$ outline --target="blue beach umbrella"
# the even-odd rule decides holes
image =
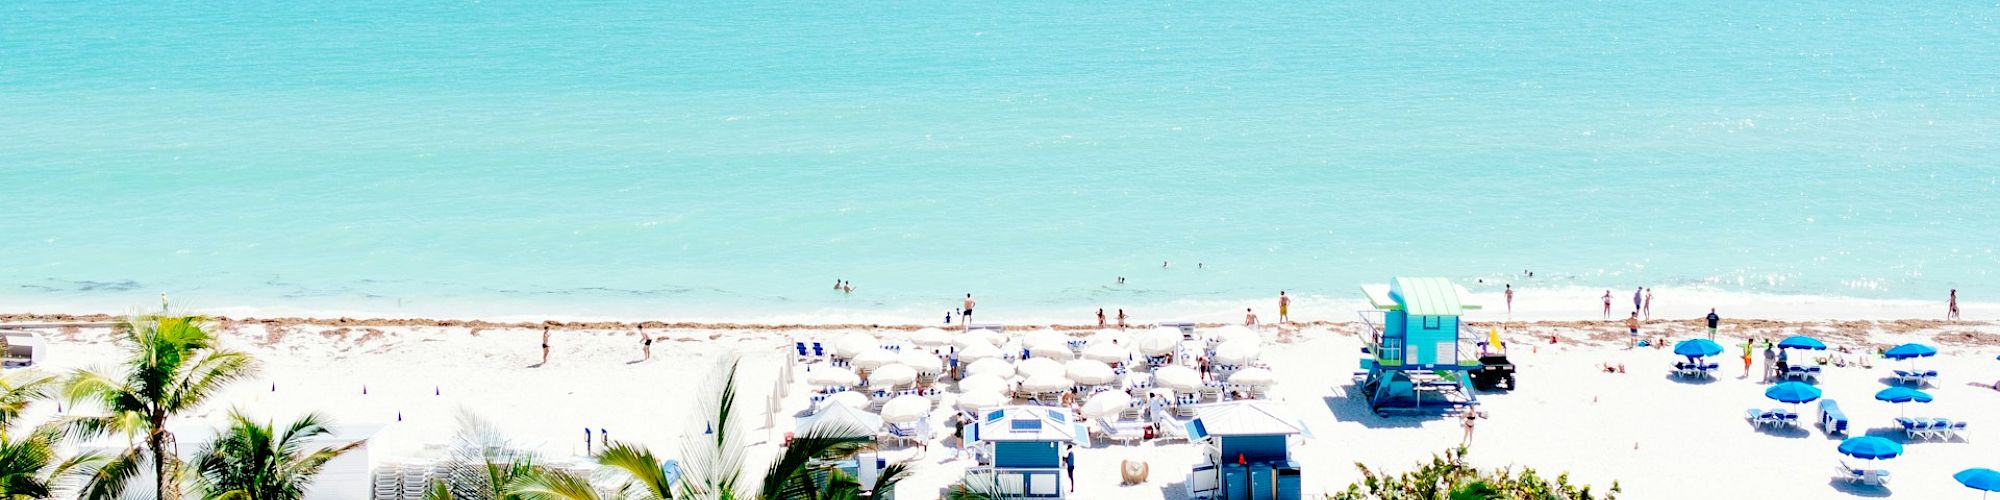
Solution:
[[[1899,415],[1904,415],[1904,408],[1901,403],[1915,402],[1920,403],[1930,403],[1934,398],[1930,394],[1917,390],[1904,387],[1892,387],[1878,392],[1874,397],[1878,400],[1898,404]]]
[[[1956,473],[1953,478],[1967,487],[1987,492],[1993,492],[2000,491],[2000,471],[1986,468],[1971,468]],[[1982,498],[1986,498],[1983,493]]]
[[[1865,436],[1846,439],[1839,444],[1837,449],[1842,454],[1856,458],[1873,460],[1893,458],[1899,456],[1903,451],[1903,446],[1899,444],[1884,438],[1871,436]]]
[[[1801,382],[1785,382],[1773,386],[1764,391],[1767,398],[1786,403],[1796,404],[1813,401],[1819,398],[1823,392],[1818,388]]]
[[[1678,342],[1674,348],[1675,354],[1683,356],[1700,357],[1716,356],[1724,350],[1721,346],[1712,340],[1704,339],[1692,339]]]
[[[1780,341],[1778,345],[1779,348],[1815,350],[1826,350],[1827,346],[1821,341],[1812,337],[1803,335],[1788,337]]]
[[[1910,343],[1901,345],[1891,348],[1884,352],[1885,357],[1892,359],[1911,359],[1921,357],[1929,357],[1937,354],[1937,350],[1933,347],[1917,343]]]

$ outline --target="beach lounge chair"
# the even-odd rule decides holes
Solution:
[[[907,443],[908,444],[916,444],[921,442],[922,438],[918,433],[914,426],[906,426],[892,423],[885,426],[884,436],[889,440]]]
[[[1800,415],[1796,413],[1784,410],[1774,410],[1779,418],[1777,424],[1794,428],[1798,428],[1800,424]]]
[[[1827,399],[1819,402],[1820,414],[1819,425],[1824,433],[1828,435],[1845,435],[1848,423],[1847,417],[1834,400]]]
[[[813,357],[818,358],[822,358],[826,357],[825,350],[820,342],[812,342],[812,349]]]
[[[1848,465],[1843,461],[1836,468],[1836,478],[1847,481],[1878,486],[1886,486],[1890,475],[1889,471],[1877,469],[1857,469]]]
[[[1905,383],[1921,384],[1924,381],[1922,372],[1898,370],[1892,370],[1898,382]]]
[[[1097,424],[1097,430],[1100,435],[1107,440],[1131,443],[1135,443],[1143,440],[1145,436],[1145,423],[1134,421],[1115,421],[1107,419],[1098,419]]]
[[[810,358],[808,350],[804,342],[795,342],[798,359],[802,362],[807,360]]]
[[[1746,420],[1753,424],[1753,426],[1760,427],[1768,425],[1775,425],[1781,422],[1782,418],[1780,414],[1777,410],[1767,410],[1752,408],[1746,410]]]
[[[1928,440],[1932,435],[1930,419],[1924,418],[1915,418],[1899,417],[1894,420],[1905,432],[1907,438],[1915,440]]]

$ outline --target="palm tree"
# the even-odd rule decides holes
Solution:
[[[61,437],[60,431],[52,427],[36,428],[24,436],[13,431],[14,420],[33,403],[47,397],[55,385],[56,377],[30,372],[0,372],[0,500],[42,499],[51,497],[52,484],[62,476],[93,470],[102,461],[100,456],[84,453],[59,462],[55,449]]]
[[[489,422],[469,413],[460,413],[459,418],[459,431],[455,436],[450,458],[446,465],[447,472],[443,478],[433,481],[424,494],[425,500],[523,500],[528,498],[517,491],[549,469],[539,463],[536,455],[517,447]]]
[[[135,441],[142,434],[144,439],[108,460],[86,484],[82,496],[88,500],[109,500],[122,493],[128,481],[149,465],[154,475],[155,498],[169,500],[180,498],[178,488],[169,488],[170,479],[180,475],[173,436],[166,428],[168,418],[197,409],[227,384],[255,373],[255,361],[246,354],[219,348],[215,338],[204,330],[205,319],[197,316],[133,316],[117,324],[113,329],[130,353],[119,374],[86,369],[74,372],[63,389],[72,403],[93,402],[106,414],[65,418],[63,424],[72,434],[91,438],[120,433]]]
[[[269,422],[258,423],[239,411],[231,411],[229,426],[195,457],[193,465],[206,500],[297,500],[303,498],[313,478],[326,463],[365,444],[365,440],[306,452],[306,441],[332,433],[318,413],[307,414],[279,430]]]

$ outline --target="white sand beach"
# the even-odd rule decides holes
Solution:
[[[1732,351],[1724,353],[1722,375],[1712,382],[1692,383],[1668,376],[1675,357],[1669,350],[1628,349],[1610,324],[1571,321],[1508,324],[1512,359],[1519,367],[1520,390],[1478,395],[1486,415],[1471,442],[1471,461],[1480,466],[1527,466],[1544,472],[1569,471],[1572,480],[1605,489],[1616,481],[1627,498],[1977,498],[1949,477],[1959,469],[2000,465],[2000,396],[1990,385],[2000,378],[1994,323],[1746,321],[1723,330],[1725,347],[1748,335],[1776,337],[1811,331],[1838,348],[1926,341],[1942,352],[1919,363],[1943,374],[1931,391],[1937,402],[1909,407],[1910,413],[1972,421],[1967,440],[1910,443],[1904,456],[1876,464],[1895,474],[1887,490],[1850,487],[1832,480],[1838,441],[1813,428],[1795,432],[1760,432],[1744,420],[1744,409],[1785,406],[1766,399],[1758,377],[1744,378]],[[261,375],[237,384],[196,419],[215,420],[234,406],[271,419],[320,410],[339,423],[389,425],[370,447],[375,458],[422,455],[424,445],[446,441],[460,409],[491,419],[517,440],[555,458],[582,456],[586,427],[675,456],[681,437],[702,431],[690,408],[716,361],[739,354],[752,409],[770,392],[795,339],[828,342],[853,328],[655,329],[654,358],[640,362],[640,340],[630,328],[557,328],[548,365],[539,366],[538,331],[525,325],[492,328],[333,321],[220,322],[225,345],[254,354],[262,363]],[[1459,443],[1459,422],[1449,418],[1377,417],[1349,393],[1361,343],[1352,324],[1325,323],[1283,333],[1262,355],[1279,380],[1270,396],[1310,427],[1315,436],[1294,449],[1307,494],[1337,491],[1357,477],[1356,462],[1395,472]],[[1198,458],[1192,444],[1096,444],[1078,452],[1077,498],[1181,498],[1187,467]],[[1899,362],[1877,359],[1872,369],[1828,367],[1820,386],[1846,410],[1854,434],[1902,435],[1890,429],[1899,408],[1871,399]],[[122,357],[105,327],[36,328],[50,343],[42,371],[108,365]],[[953,460],[934,435],[928,450],[888,446],[884,458],[910,461],[917,470],[898,489],[899,498],[931,498],[959,479],[969,460]],[[767,427],[758,417],[755,456],[769,456],[807,404],[809,389],[797,381]],[[1145,484],[1119,486],[1117,467],[1125,459],[1149,461],[1152,474]],[[1646,328],[1680,339],[1695,331],[1690,324],[1655,322]],[[1627,373],[1603,373],[1598,364],[1624,364]],[[1797,407],[1808,422],[1818,416],[1810,404]],[[877,330],[888,340],[907,335],[906,330]],[[941,423],[950,410],[947,403],[932,418]]]

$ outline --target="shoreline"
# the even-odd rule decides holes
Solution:
[[[474,330],[531,330],[546,326],[555,331],[604,331],[631,330],[641,327],[660,332],[683,331],[817,332],[850,330],[913,331],[929,327],[956,330],[957,326],[880,323],[723,323],[655,320],[641,321],[506,321],[474,319],[311,317],[236,317],[216,315],[207,318],[227,328],[250,325],[279,329],[302,327],[355,328],[460,328]],[[1813,320],[1725,319],[1719,336],[1764,335],[1787,335],[1802,331],[1820,337],[1867,344],[1874,335],[1905,335],[1929,332],[1931,339],[1941,344],[1960,346],[2000,346],[2000,322],[1976,320],[1951,321],[1909,318],[1872,320]],[[1498,328],[1508,337],[1518,338],[1570,334],[1562,340],[1596,342],[1623,340],[1623,320],[1569,320],[1467,320],[1463,328],[1475,330]],[[0,313],[0,327],[31,329],[55,329],[100,327],[120,320],[124,315],[82,314]],[[1642,338],[1705,334],[1706,325],[1699,319],[1654,319],[1642,321]],[[1309,329],[1337,330],[1362,327],[1359,321],[1317,320],[1262,324],[1281,333],[1297,333]],[[1041,329],[1069,332],[1088,332],[1100,329],[1095,324],[1023,324],[1001,324],[1010,331]],[[1236,323],[1196,322],[1197,328],[1214,328]],[[1149,328],[1153,323],[1133,323],[1128,329]]]

